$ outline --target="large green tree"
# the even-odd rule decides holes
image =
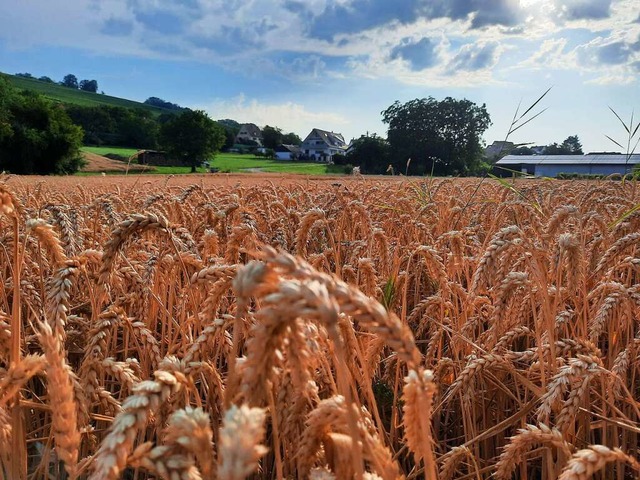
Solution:
[[[196,167],[204,161],[209,160],[225,143],[225,133],[223,128],[203,111],[199,110],[185,110],[181,114],[176,115],[161,126],[160,133],[160,144],[167,152],[192,168],[192,172],[196,172]]]
[[[237,121],[230,119],[223,119],[217,121],[222,127],[225,131],[225,142],[223,146],[223,150],[228,150],[232,148],[235,144],[235,139],[241,127],[241,126]]]
[[[374,134],[371,136],[363,136],[353,141],[349,150],[346,156],[346,162],[354,166],[360,167],[363,174],[385,174],[391,159],[389,145],[386,140]]]
[[[96,80],[92,80],[84,79],[79,82],[79,89],[85,91],[93,93],[96,93],[98,89],[98,84]]]
[[[263,138],[262,142],[264,147],[270,149],[275,149],[278,145],[282,144],[283,133],[281,129],[277,127],[273,127],[266,125],[262,130],[262,136]]]
[[[69,88],[78,89],[78,81],[76,76],[72,74],[66,74],[61,82],[61,86],[62,85]]]
[[[409,162],[408,173],[421,175],[433,172],[440,175],[461,175],[472,174],[478,171],[482,164],[483,150],[481,140],[481,136],[491,123],[490,117],[485,105],[479,106],[467,99],[459,100],[449,97],[441,101],[430,98],[416,99],[403,104],[397,101],[382,113],[384,123],[388,124],[388,142],[391,149],[392,163],[397,170],[405,171]]]
[[[289,145],[293,145],[300,146],[302,143],[302,139],[296,134],[292,132],[283,135],[281,140],[282,144]]]
[[[562,147],[572,155],[583,155],[582,145],[579,139],[578,135],[572,135],[563,140]]]
[[[27,91],[16,91],[4,80],[0,78],[0,170],[6,170],[16,174],[69,174],[75,172],[84,164],[80,152],[83,133],[80,127],[73,125],[64,108],[35,93]]]

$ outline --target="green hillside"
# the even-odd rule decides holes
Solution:
[[[55,101],[67,104],[72,104],[84,106],[97,106],[102,105],[115,106],[129,108],[139,108],[151,111],[158,115],[162,113],[174,113],[174,111],[157,107],[134,101],[111,96],[77,90],[55,84],[43,82],[33,79],[26,78],[0,73],[1,76],[5,78],[16,88],[35,91]]]

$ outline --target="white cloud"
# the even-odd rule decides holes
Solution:
[[[320,128],[328,130],[338,130],[349,125],[350,121],[340,114],[320,110],[312,111],[306,106],[295,102],[273,103],[267,103],[252,99],[247,99],[243,94],[227,100],[217,99],[210,104],[201,108],[208,112],[211,117],[215,119],[231,118],[241,123],[254,123],[261,127],[266,125],[277,126],[285,132],[294,132],[304,138],[313,128]]]
[[[537,51],[528,58],[517,65],[518,68],[537,69],[567,69],[576,67],[575,59],[571,59],[565,52],[568,42],[566,38],[559,38],[557,39],[550,39],[544,40]]]
[[[449,39],[442,35],[440,40],[434,47],[434,55],[442,61],[430,67],[420,70],[413,69],[409,63],[400,58],[393,58],[394,45],[386,45],[367,57],[356,59],[351,59],[347,64],[352,74],[372,79],[379,78],[391,78],[408,85],[419,86],[444,87],[476,87],[503,83],[494,77],[493,70],[503,54],[511,48],[507,43],[502,44],[482,42],[463,44],[460,48],[453,48]],[[486,51],[482,59],[479,52],[486,49]]]
[[[297,2],[303,11],[287,10],[285,0],[193,0],[178,2],[166,0],[77,0],[73,3],[61,0],[30,0],[26,2],[0,1],[0,41],[15,49],[42,45],[74,47],[102,55],[121,55],[172,60],[184,60],[216,65],[233,72],[251,76],[254,69],[247,69],[246,64],[257,65],[263,74],[288,78],[291,84],[312,83],[329,77],[345,79],[352,77],[391,78],[408,85],[465,87],[495,84],[505,69],[517,64],[519,68],[535,68],[540,65],[557,70],[575,69],[593,76],[603,58],[614,59],[615,46],[595,45],[588,52],[575,49],[575,40],[587,30],[599,35],[617,35],[627,43],[634,42],[640,29],[640,23],[631,23],[638,17],[637,0],[508,0],[484,3],[479,0],[473,2],[423,1],[423,4],[441,5],[444,10],[483,5],[483,19],[502,19],[500,12],[518,12],[504,25],[487,25],[480,30],[471,28],[474,16],[420,15],[401,21],[391,21],[402,9],[393,7],[392,0],[301,0]],[[371,14],[383,12],[382,20],[343,25],[344,29],[331,38],[314,35],[309,26],[319,13],[365,3],[372,7]],[[437,42],[434,65],[419,72],[411,71],[411,65],[390,59],[390,52],[408,38],[415,44],[425,37]],[[485,67],[472,74],[462,71],[453,73],[445,68],[458,53],[480,45],[497,45]],[[519,59],[503,59],[505,51],[523,46],[539,51],[527,61],[518,63]],[[638,53],[629,54],[629,64],[638,60]],[[354,21],[361,12],[354,10]],[[569,40],[564,45],[561,36]]]
[[[635,62],[640,61],[640,25],[628,24],[623,27],[603,32],[587,41],[578,44],[570,35],[558,38],[551,38],[544,40],[536,51],[529,58],[516,64],[512,68],[524,70],[569,71],[578,73],[584,76],[584,83],[594,85],[628,85],[638,80]]]
[[[585,84],[592,85],[609,86],[630,85],[637,82],[637,75],[630,73],[617,71],[619,72],[607,73],[603,75],[590,80],[585,81]]]

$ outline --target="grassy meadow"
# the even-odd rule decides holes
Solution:
[[[111,154],[119,155],[119,156],[127,158],[137,153],[139,150],[134,148],[130,148],[109,146],[91,147],[93,146],[85,146],[81,150],[104,156]]]
[[[102,105],[141,109],[150,111],[157,115],[172,111],[161,108],[134,101],[97,93],[93,93],[69,88],[56,84],[43,82],[33,79],[18,77],[12,75],[0,74],[5,78],[15,87],[19,89],[34,91],[54,101],[67,104],[73,104],[83,106],[97,106]]]
[[[321,164],[313,162],[300,162],[273,160],[251,155],[232,153],[218,153],[210,163],[211,167],[218,168],[220,172],[231,173],[256,173],[263,172],[267,173],[300,174],[318,175],[327,174],[342,174],[345,170],[339,166]],[[124,157],[129,157],[137,152],[137,149],[105,146],[99,147],[83,147],[83,150],[89,152],[104,156],[108,154],[115,154]],[[186,174],[191,172],[190,167],[175,167],[156,166],[148,173],[165,174]],[[207,173],[208,169],[199,167],[196,173]]]
[[[301,162],[278,160],[274,160],[248,155],[229,153],[220,153],[215,156],[214,160],[210,162],[212,166],[226,172],[237,173],[252,171],[258,171],[272,173],[285,173],[318,175],[330,173],[343,173],[343,169],[338,166],[332,165],[321,164],[313,162]]]

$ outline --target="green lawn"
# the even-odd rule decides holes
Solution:
[[[134,148],[114,147],[105,146],[99,147],[90,147],[86,146],[81,148],[82,150],[99,155],[105,156],[107,154],[116,154],[127,158],[135,154],[139,150]]]
[[[87,92],[40,81],[33,79],[26,78],[0,73],[1,76],[5,78],[15,87],[19,89],[35,91],[55,101],[68,104],[72,104],[84,106],[94,106],[103,105],[116,106],[128,108],[136,108],[148,110],[157,115],[173,111],[161,108],[134,101],[102,94]]]
[[[218,153],[210,163],[211,167],[216,168],[223,173],[245,173],[256,172],[306,174],[310,175],[339,174],[345,173],[341,166],[321,164],[312,162],[300,162],[272,160],[254,156],[234,153]],[[82,150],[103,156],[110,153],[119,155],[123,157],[129,157],[137,152],[136,149],[117,147],[85,147]],[[154,171],[146,173],[161,174],[187,174],[191,172],[191,167],[154,166]],[[208,169],[199,167],[196,173],[207,173]],[[141,172],[130,172],[130,174],[136,174]]]
[[[340,166],[320,164],[312,162],[303,162],[272,160],[250,155],[227,153],[220,153],[210,162],[212,167],[218,168],[222,172],[246,172],[250,169],[258,169],[263,172],[282,173],[294,173],[320,175],[330,173],[344,173]]]

